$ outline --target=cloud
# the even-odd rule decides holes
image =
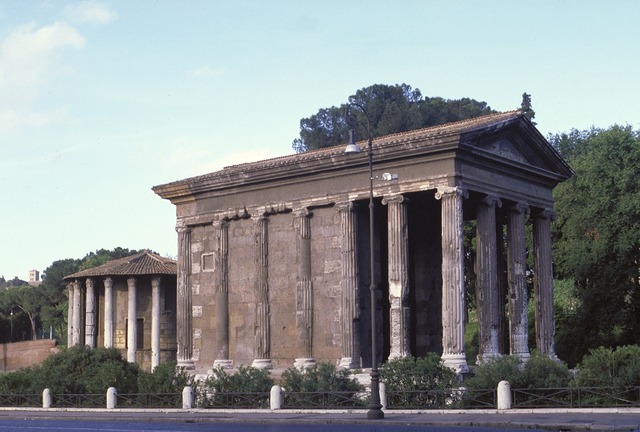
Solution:
[[[41,94],[42,88],[50,79],[54,75],[60,72],[61,68],[56,68],[60,50],[68,47],[79,49],[85,45],[85,39],[74,27],[64,22],[57,22],[50,25],[38,27],[34,22],[17,27],[0,42],[0,117],[12,123],[3,125],[5,129],[24,124],[37,124],[42,121],[37,119],[38,114],[29,113],[30,104]],[[45,117],[52,116],[46,113]]]
[[[107,24],[113,21],[117,18],[117,13],[110,9],[105,5],[95,1],[81,1],[65,7],[64,15],[72,21],[82,23]]]
[[[224,74],[224,69],[220,68],[216,68],[209,66],[201,66],[196,68],[195,68],[188,71],[188,74],[193,77],[204,78],[213,78],[218,77]]]

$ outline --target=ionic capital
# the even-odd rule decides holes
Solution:
[[[468,191],[462,188],[457,186],[452,187],[446,186],[438,187],[435,196],[435,198],[439,200],[445,197],[455,196],[457,197],[468,198]]]

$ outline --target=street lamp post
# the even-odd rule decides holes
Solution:
[[[345,150],[346,154],[356,153],[360,152],[360,148],[355,144],[354,134],[355,118],[351,117],[349,111],[349,106],[354,106],[360,109],[365,115],[368,139],[369,186],[369,224],[370,256],[370,285],[371,307],[371,370],[370,374],[371,380],[371,389],[370,402],[368,406],[367,418],[375,420],[384,418],[384,413],[380,402],[379,387],[379,374],[377,362],[377,335],[376,320],[377,298],[377,287],[375,280],[374,216],[373,171],[373,159],[372,140],[371,123],[369,115],[362,105],[355,103],[350,103],[345,110],[345,118],[349,127],[349,142]]]

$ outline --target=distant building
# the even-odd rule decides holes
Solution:
[[[29,282],[28,280],[29,285],[33,286],[37,286],[41,284],[40,276],[40,272],[34,269],[29,271]]]
[[[151,370],[161,362],[176,360],[176,261],[161,257],[147,250],[138,254],[110,261],[100,266],[68,275],[63,279],[68,282],[69,307],[68,314],[68,346],[83,344],[92,347],[112,347],[120,349],[127,361],[137,363],[147,370]]]
[[[370,228],[368,215],[369,189],[367,141],[359,143],[364,152],[347,156],[342,146],[228,167],[224,170],[153,187],[156,194],[176,205],[178,240],[177,363],[203,372],[215,365],[226,367],[245,365],[274,369],[327,361],[349,369],[371,365],[372,313],[376,317],[377,361],[437,351],[445,364],[461,372],[468,370],[464,342],[466,315],[464,221],[476,221],[477,244],[475,266],[481,362],[508,352],[526,360],[529,356],[527,249],[534,258],[534,283],[536,350],[554,358],[553,286],[550,225],[554,215],[552,189],[573,174],[571,169],[523,113],[512,111],[373,139],[375,225]],[[379,306],[372,312],[369,291],[372,264]],[[533,240],[528,246],[525,224],[533,224]],[[374,244],[370,244],[368,233],[373,232]]]

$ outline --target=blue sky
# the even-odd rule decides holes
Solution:
[[[338,0],[189,1],[149,0],[127,1],[0,0],[0,276],[27,279],[29,269],[45,270],[54,260],[79,257],[101,248],[151,249],[165,256],[176,256],[175,207],[152,193],[152,186],[221,169],[225,166],[292,153],[291,141],[298,136],[300,119],[314,114],[318,109],[341,104],[358,89],[374,84],[409,84],[427,96],[478,99],[503,112],[519,107],[523,91],[531,94],[539,129],[544,134],[622,124],[640,127],[640,2],[630,0],[592,1],[518,1]]]

